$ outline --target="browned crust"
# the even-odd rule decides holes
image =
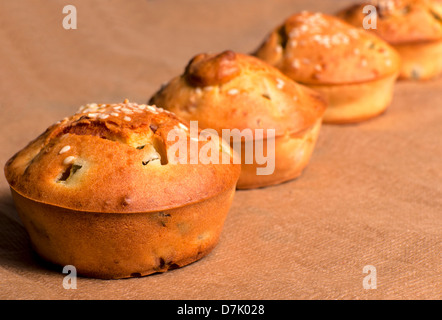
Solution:
[[[400,66],[400,59],[396,51],[387,43],[373,34],[362,29],[352,26],[336,17],[324,14],[304,11],[291,16],[269,34],[267,38],[253,54],[276,67],[293,80],[305,84],[345,84],[371,81],[397,73]]]
[[[5,176],[11,187],[18,193],[35,201],[86,212],[116,212],[120,213],[156,211],[179,207],[211,198],[236,184],[240,171],[240,166],[232,164],[172,164],[167,162],[167,150],[173,142],[168,142],[166,138],[169,131],[173,129],[181,130],[187,139],[190,148],[189,131],[181,128],[188,125],[169,112],[149,106],[126,103],[120,104],[96,106],[89,105],[75,115],[49,127],[45,132],[10,159],[5,166]],[[146,161],[146,149],[141,149],[143,145],[153,145],[161,156],[162,164]],[[71,159],[82,168],[68,181],[60,181],[61,175],[72,167],[65,161]],[[198,151],[205,143],[198,142]],[[67,146],[71,149],[61,153],[62,149]]]
[[[393,1],[387,1],[385,6],[377,5],[377,28],[369,30],[389,43],[394,45],[437,41],[442,39],[442,1],[438,0],[397,0]],[[353,5],[338,12],[337,16],[357,27],[362,28],[364,19],[366,15],[363,12],[363,8],[367,5],[373,4],[369,1],[366,1],[360,4]]]
[[[191,59],[183,74],[174,78],[151,97],[149,103],[158,105],[175,113],[178,117],[188,120],[197,120],[201,128],[211,128],[221,133],[223,129],[275,129],[278,136],[301,131],[311,127],[317,120],[321,118],[326,106],[321,96],[313,90],[296,83],[275,68],[255,57],[231,51],[225,51],[217,54],[200,54]]]

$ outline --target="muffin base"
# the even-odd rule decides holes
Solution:
[[[33,249],[44,260],[59,266],[74,265],[79,276],[107,279],[138,277],[182,267],[200,259],[208,254],[216,246],[234,195],[235,187],[230,189],[214,197],[201,202],[184,206],[179,208],[156,212],[138,213],[100,213],[76,211],[30,200],[11,189],[12,195],[19,215],[29,235]]]
[[[399,79],[404,80],[428,80],[442,74],[442,40],[438,41],[433,41],[417,43],[394,45],[394,48],[397,50],[401,57],[401,68],[399,76]]]
[[[322,94],[328,103],[328,107],[325,112],[323,120],[324,123],[335,124],[355,123],[367,120],[383,113],[391,103],[393,96],[395,83],[398,75],[396,74],[377,80],[363,83],[339,85],[307,85],[312,89],[316,90]]]
[[[249,164],[245,164],[245,156],[247,148],[245,142],[241,142],[241,173],[237,185],[237,189],[248,189],[264,187],[282,183],[299,177],[308,164],[314,149],[319,134],[322,121],[320,118],[313,126],[308,129],[296,134],[287,134],[283,136],[279,136],[275,138],[275,164],[274,173],[267,175],[257,175],[257,168],[263,168],[267,164],[258,164],[256,157],[253,154],[253,163]],[[264,150],[267,150],[267,140],[262,141]],[[254,142],[256,147],[256,140]]]

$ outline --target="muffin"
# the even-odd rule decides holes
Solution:
[[[17,211],[30,237],[32,246],[42,258],[56,265],[74,265],[79,275],[97,278],[112,279],[142,276],[184,266],[205,256],[216,246],[234,195],[236,185],[240,172],[240,164],[188,164],[177,162],[168,151],[175,143],[169,139],[170,132],[179,133],[185,143],[190,139],[188,126],[171,113],[152,106],[126,102],[118,104],[90,104],[80,108],[76,114],[53,125],[9,160],[5,166],[5,175],[9,184]],[[196,144],[201,149],[207,142],[201,141]]]
[[[188,121],[197,121],[200,128],[206,130],[213,130],[227,142],[236,151],[236,155],[241,161],[241,174],[237,185],[238,189],[258,188],[281,183],[298,177],[308,164],[318,137],[326,104],[318,93],[291,80],[275,68],[253,56],[227,50],[219,53],[202,53],[195,56],[190,60],[182,74],[173,78],[152,96],[149,103],[169,110],[179,117]],[[231,139],[225,132],[241,133]],[[265,155],[269,161],[265,163],[260,155]]]
[[[394,85],[398,75],[400,66],[400,59],[396,51],[384,41],[373,34],[359,28],[354,27],[333,16],[305,11],[288,17],[285,22],[270,33],[266,39],[253,54],[257,57],[274,66],[290,78],[321,93],[329,104],[324,115],[324,123],[353,123],[363,121],[383,113],[392,101]]]
[[[425,80],[433,78],[442,73],[442,0],[385,0],[377,2],[376,10],[377,14],[376,29],[367,29],[372,32],[393,46],[399,52],[401,59],[401,66],[399,79],[418,80]],[[365,6],[372,3],[368,2],[360,4],[354,5],[339,12],[338,16],[354,26],[362,28],[365,16],[362,11]]]

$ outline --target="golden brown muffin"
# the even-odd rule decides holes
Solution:
[[[390,44],[397,50],[401,57],[401,69],[399,77],[401,79],[423,80],[432,78],[442,73],[442,0],[384,0],[378,1],[366,2],[354,5],[339,12],[337,16],[357,27],[363,28],[364,19],[368,16],[362,12],[365,5],[376,4],[376,29],[367,29],[386,41]]]
[[[41,135],[9,160],[5,167],[5,175],[9,183],[17,210],[30,236],[32,245],[37,253],[46,260],[59,265],[74,265],[80,275],[99,278],[112,279],[147,275],[186,265],[208,254],[216,245],[232,200],[240,171],[240,164],[192,164],[178,163],[168,151],[175,143],[168,138],[170,132],[177,132],[187,144],[190,139],[188,126],[170,112],[151,106],[126,102],[119,104],[90,104],[83,107],[74,115],[51,126]],[[198,150],[209,142],[197,142]]]
[[[399,70],[400,60],[395,50],[385,42],[371,33],[352,26],[335,17],[323,14],[305,11],[291,16],[281,25],[274,30],[253,54],[259,58],[276,67],[293,80],[317,90],[327,99],[328,106],[324,116],[324,123],[346,123],[357,122],[371,118],[384,112],[392,100],[394,85]]]
[[[237,186],[240,189],[263,187],[293,179],[299,176],[310,160],[320,129],[322,117],[326,106],[322,98],[314,91],[296,83],[284,75],[280,71],[257,58],[228,50],[217,54],[199,54],[192,58],[185,69],[184,73],[174,78],[153,95],[149,102],[173,112],[179,117],[189,121],[195,120],[202,129],[214,129],[220,137],[225,129],[252,132],[249,136],[237,141],[236,144],[228,138],[233,148],[241,153],[242,172]],[[265,166],[252,149],[261,146],[265,150],[270,161],[274,160],[274,171],[258,172]],[[263,136],[257,135],[261,129]],[[273,133],[266,129],[275,129]]]

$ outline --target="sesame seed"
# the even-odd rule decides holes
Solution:
[[[75,159],[75,157],[73,156],[69,156],[65,158],[63,162],[64,165],[68,165],[72,163]]]
[[[318,64],[315,66],[315,70],[318,71],[322,71],[322,66]]]
[[[350,30],[349,30],[348,34],[355,39],[359,38],[359,33],[357,29],[352,29]]]
[[[365,67],[366,65],[367,67],[367,63],[368,64],[366,59],[364,59],[361,61],[361,65]]]
[[[296,69],[298,69],[300,67],[300,63],[298,59],[294,59],[292,63],[292,67]]]
[[[319,34],[315,35],[311,38],[314,40],[318,42],[321,42],[322,40],[322,39],[321,35],[317,35]]]
[[[113,112],[109,115],[115,116],[113,117],[118,117],[119,115],[119,113]]]
[[[88,113],[88,117],[93,118],[97,117],[98,114],[96,113]]]
[[[131,109],[124,107],[120,109],[122,110],[120,111],[122,111],[127,114],[133,114],[133,111]]]
[[[276,85],[278,89],[283,89],[285,84],[285,82],[281,79],[277,78],[276,80],[277,84],[278,85]]]
[[[138,108],[142,110],[144,110],[146,107],[146,105],[138,105]]]
[[[153,112],[156,112],[156,108],[153,106],[149,106],[151,105],[147,106],[148,109]]]
[[[66,146],[64,146],[59,152],[59,154],[62,154],[70,150],[71,147],[68,145]]]
[[[103,120],[108,118],[110,116],[107,114],[101,114],[97,117],[100,119],[104,119]]]
[[[360,54],[360,50],[357,48],[356,47],[353,51],[353,52],[355,55],[359,55]]]
[[[125,116],[123,119],[126,121],[131,121],[131,118],[129,116]]]
[[[185,130],[189,130],[188,127],[181,123],[179,123],[178,126],[183,129]]]
[[[200,95],[201,93],[202,95],[202,91],[200,87],[197,87],[195,90],[196,94]]]
[[[202,89],[205,91],[210,91],[214,88],[211,86],[207,86]]]
[[[234,88],[235,89],[231,89],[226,93],[229,95],[235,95],[239,93],[239,90]]]
[[[118,110],[121,109],[121,106],[114,106],[113,108],[114,110]]]

